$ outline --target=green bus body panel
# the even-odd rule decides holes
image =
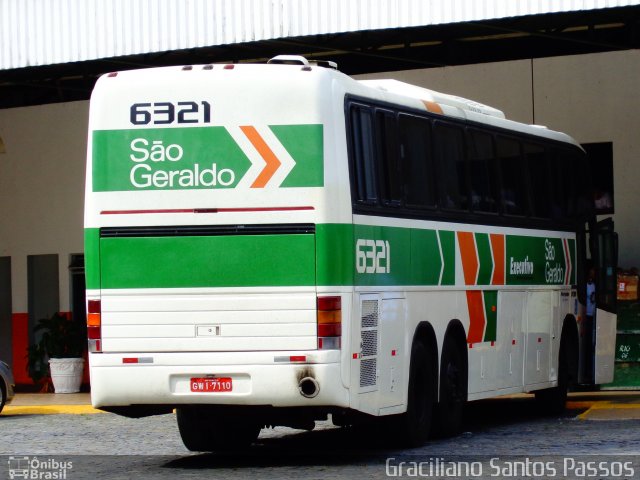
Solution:
[[[455,285],[455,232],[440,230],[438,233],[443,254],[444,266],[442,280],[442,285]]]
[[[498,290],[485,290],[483,292],[485,307],[486,324],[483,341],[487,342],[496,341],[497,337],[497,298]]]
[[[325,286],[348,286],[353,285],[354,277],[355,254],[354,243],[354,225],[350,224],[316,224],[317,284]]]
[[[355,285],[364,286],[423,285],[427,286],[446,285],[453,285],[455,281],[455,239],[453,232],[395,227],[355,225],[353,250],[358,239],[365,239],[382,240],[388,242],[389,246],[388,258],[384,260],[384,265],[390,264],[390,272],[380,273],[369,273],[355,272]],[[442,258],[438,244],[439,240],[442,247]],[[442,272],[442,281],[439,280]]]
[[[125,130],[97,130],[92,133],[92,184],[94,192],[235,188],[251,167],[252,162],[225,127],[221,126],[174,128],[149,128]],[[324,184],[323,147],[323,125],[316,124],[304,125],[282,125],[269,127],[276,139],[288,152],[295,164],[280,187],[320,187]]]
[[[292,286],[455,286],[456,264],[456,237],[453,231],[344,224],[317,224],[315,235],[307,234],[112,238],[100,238],[99,229],[85,229],[86,276],[88,289]],[[513,235],[504,235],[504,262],[494,261],[487,234],[475,234],[479,269],[476,285],[492,286],[492,273],[495,266],[504,263],[504,280],[507,285],[554,285],[575,284],[575,240]],[[360,260],[370,267],[375,263],[369,256],[375,255],[372,245],[375,240],[385,244],[386,254],[379,262],[381,269],[369,273],[357,268],[357,249],[362,248]],[[491,312],[487,311],[489,339],[495,335]]]
[[[293,235],[259,235],[177,237],[102,238],[100,243],[101,267],[101,285],[103,289],[126,288],[174,288],[276,286],[315,286],[315,247],[314,236],[309,234]]]
[[[178,177],[174,181],[174,185],[163,188],[170,189],[199,188],[213,188],[207,185],[213,181],[213,175],[205,171],[212,170],[214,164],[216,173],[223,169],[233,170],[235,179],[228,185],[223,185],[216,181],[216,188],[234,188],[252,164],[224,127],[194,127],[189,128],[119,130],[93,131],[93,191],[98,192],[106,191],[149,190],[163,189],[157,186],[137,187],[132,183],[132,179],[143,185],[147,176],[156,172],[167,172],[177,170],[195,172],[196,166],[199,172],[195,176],[202,176],[207,186],[198,181],[199,185],[183,186]],[[134,146],[153,152],[154,142],[162,142],[155,146],[157,162],[151,159],[138,162],[131,159],[131,155],[140,159],[144,153],[132,150],[131,144],[138,139]],[[179,150],[174,145],[182,148],[182,157],[178,160],[170,160],[167,156],[177,159]],[[230,179],[226,173],[222,179],[225,183]],[[182,182],[186,182],[188,174],[184,174]],[[159,147],[166,149],[165,155]]]
[[[93,290],[100,289],[100,229],[96,228],[87,228],[84,232],[85,269],[85,276],[86,288],[89,290]]]
[[[432,230],[413,230],[411,233],[411,257],[409,260],[414,278],[412,284],[419,285],[438,285],[440,273],[443,263],[439,255],[438,238],[437,232]],[[393,250],[393,258],[397,253]],[[396,266],[395,263],[392,268]]]
[[[506,235],[506,254],[505,265],[507,285],[564,285],[566,270],[570,268],[569,284],[576,284],[575,245],[575,239],[567,240],[569,254],[574,266],[567,265],[565,258],[565,252],[562,239],[555,238]]]
[[[270,126],[271,130],[294,160],[296,165],[283,182],[280,187],[324,186],[324,173],[322,160],[323,156],[323,125],[288,125]]]
[[[493,264],[492,255],[489,238],[490,237],[486,234],[477,233],[474,235],[476,243],[477,251],[479,259],[479,269],[477,283],[479,285],[491,285],[491,278],[493,270]]]

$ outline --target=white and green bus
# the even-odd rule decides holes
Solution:
[[[312,428],[316,420],[331,418],[339,426],[381,418],[406,445],[424,443],[433,427],[447,435],[459,430],[465,401],[529,391],[551,412],[564,408],[568,384],[612,381],[615,343],[615,234],[610,223],[596,223],[583,150],[570,136],[504,119],[502,112],[478,103],[391,80],[355,81],[336,70],[334,65],[309,62],[302,57],[280,56],[265,65],[203,65],[116,72],[101,77],[91,97],[86,191],[85,244],[92,404],[130,418],[175,411],[183,443],[191,450],[208,451],[251,443],[263,427],[279,425]],[[596,271],[598,309],[595,319],[586,316],[586,275],[591,265]]]

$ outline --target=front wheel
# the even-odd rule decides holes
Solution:
[[[250,446],[257,438],[261,428],[258,422],[250,418],[226,414],[221,410],[205,407],[183,407],[177,408],[176,415],[180,434],[185,447],[192,451],[204,451],[208,452],[228,450]]]
[[[535,392],[535,399],[543,413],[550,415],[560,415],[565,411],[569,382],[569,365],[568,350],[565,342],[563,342],[559,352],[558,373],[557,386],[552,388],[541,390]]]

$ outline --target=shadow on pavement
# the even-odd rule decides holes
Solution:
[[[244,450],[192,455],[172,460],[164,464],[164,468],[185,469],[279,467],[314,466],[334,466],[360,464],[369,465],[383,464],[388,457],[393,456],[397,457],[410,455],[418,450],[407,449],[390,441],[389,436],[380,426],[372,426],[368,428],[338,428],[310,431],[299,431],[283,436],[271,438],[261,438],[249,448]],[[509,398],[485,400],[469,403],[466,410],[463,431],[477,433],[497,427],[549,418],[541,414],[533,398]],[[563,418],[572,418],[584,410],[567,411]],[[429,446],[428,442],[420,451],[423,456]],[[443,441],[456,441],[455,437]],[[442,440],[434,439],[430,441],[436,443]]]

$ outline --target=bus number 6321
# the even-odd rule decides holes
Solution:
[[[182,101],[175,104],[171,102],[135,103],[130,106],[130,122],[135,125],[146,125],[150,124],[159,125],[176,123],[180,124],[203,123],[211,123],[211,107],[209,102],[205,101],[198,102],[192,101]]]
[[[356,243],[356,268],[358,273],[390,273],[390,246],[389,241],[365,239],[358,239]]]

